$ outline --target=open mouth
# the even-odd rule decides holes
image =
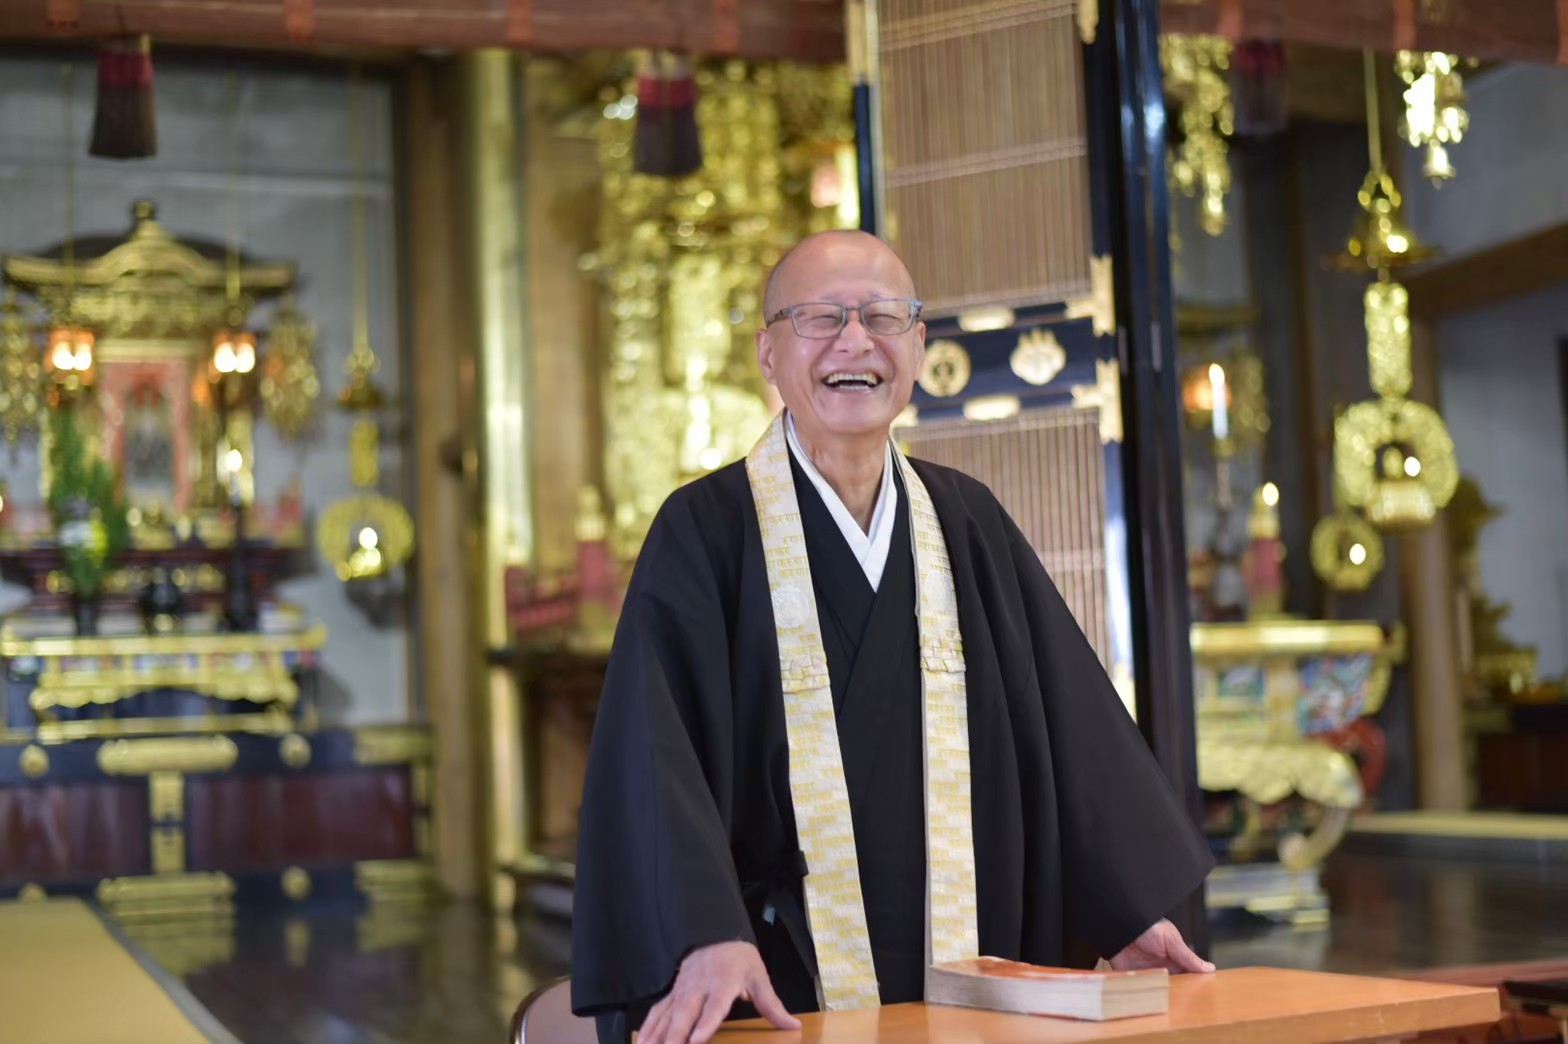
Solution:
[[[822,380],[831,389],[843,391],[872,391],[883,383],[882,378],[874,373],[866,372],[842,372],[830,374]]]

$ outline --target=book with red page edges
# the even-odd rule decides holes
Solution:
[[[1169,1004],[1169,974],[1163,969],[1128,971],[1089,971],[1032,965],[993,957],[980,957],[935,965],[927,971],[926,1003],[960,1006],[1016,1013],[1097,1021],[1165,1013]]]

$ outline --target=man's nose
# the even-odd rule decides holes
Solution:
[[[872,343],[872,339],[862,320],[862,316],[858,310],[847,312],[845,319],[845,324],[839,335],[838,339],[841,345],[851,348],[869,347]]]

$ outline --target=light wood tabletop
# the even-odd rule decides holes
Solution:
[[[1272,968],[1240,968],[1203,975],[1172,975],[1168,1014],[1098,1022],[1018,1015],[917,1003],[826,1014],[802,1014],[800,1031],[775,1031],[760,1019],[728,1023],[713,1040],[727,1044],[768,1041],[772,1044],[915,1041],[1008,1044],[1015,1042],[1059,1042],[1202,1041],[1263,1043],[1398,1040],[1424,1032],[1491,1022],[1499,1018],[1499,998],[1496,989]]]

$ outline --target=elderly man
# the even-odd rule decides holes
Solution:
[[[757,362],[787,407],[747,457],[673,493],[652,525],[627,593],[594,732],[581,815],[573,942],[573,1008],[598,1016],[601,1038],[704,1042],[725,1018],[757,1012],[782,1029],[798,1025],[789,1013],[921,1000],[929,964],[982,954],[1060,966],[1071,940],[1119,967],[1211,971],[1163,917],[1202,884],[1212,859],[1034,552],[986,487],[954,470],[904,458],[889,437],[923,364],[925,331],[910,274],[887,244],[862,232],[810,236],[779,261],[768,282]]]

